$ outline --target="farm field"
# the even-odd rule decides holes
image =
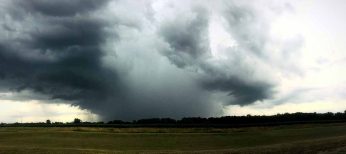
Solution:
[[[221,129],[215,128],[98,128],[76,127],[64,127],[60,128],[50,127],[47,128],[41,127],[34,128],[30,127],[0,127],[0,153],[102,153],[303,153],[346,153],[346,123],[339,123],[337,124],[314,124],[266,127],[232,128],[225,128]]]

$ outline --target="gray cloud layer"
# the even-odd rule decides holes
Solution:
[[[163,18],[156,11],[151,2],[143,2],[84,0],[69,1],[65,0],[54,1],[46,0],[17,0],[13,1],[5,1],[0,10],[0,34],[5,37],[0,38],[0,90],[6,92],[11,91],[15,93],[28,89],[38,96],[46,95],[52,100],[59,99],[91,111],[99,115],[106,120],[115,119],[129,119],[151,117],[209,116],[222,114],[222,106],[232,104],[246,105],[258,101],[271,98],[274,93],[275,82],[271,81],[270,76],[259,77],[259,73],[268,65],[265,61],[266,54],[265,47],[267,38],[266,25],[260,25],[262,31],[253,28],[253,23],[260,19],[249,5],[241,6],[229,4],[216,9],[218,15],[223,17],[227,22],[227,29],[238,44],[238,48],[228,48],[228,59],[218,61],[213,58],[209,44],[208,30],[210,17],[214,10],[204,5],[198,5],[191,2],[182,9],[175,1],[167,5],[167,11],[175,10],[174,14],[169,14]],[[163,14],[168,13],[163,9]]]

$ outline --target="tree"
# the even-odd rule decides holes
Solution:
[[[73,123],[76,124],[80,124],[82,121],[80,119],[76,118],[75,118]]]
[[[51,124],[51,122],[48,118],[48,120],[46,120],[46,124]]]

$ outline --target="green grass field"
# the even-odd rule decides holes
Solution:
[[[227,129],[205,128],[85,128],[81,127],[69,128],[32,128],[4,127],[0,128],[0,153],[303,153],[346,153],[346,123],[338,124],[320,124],[298,125],[270,127],[234,128]]]

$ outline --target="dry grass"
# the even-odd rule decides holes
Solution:
[[[319,153],[323,154],[346,153],[346,124],[325,124],[323,125],[302,125],[271,127],[260,127],[223,129],[213,128],[85,128],[81,127],[69,128],[0,128],[0,153],[101,153],[301,153]]]

